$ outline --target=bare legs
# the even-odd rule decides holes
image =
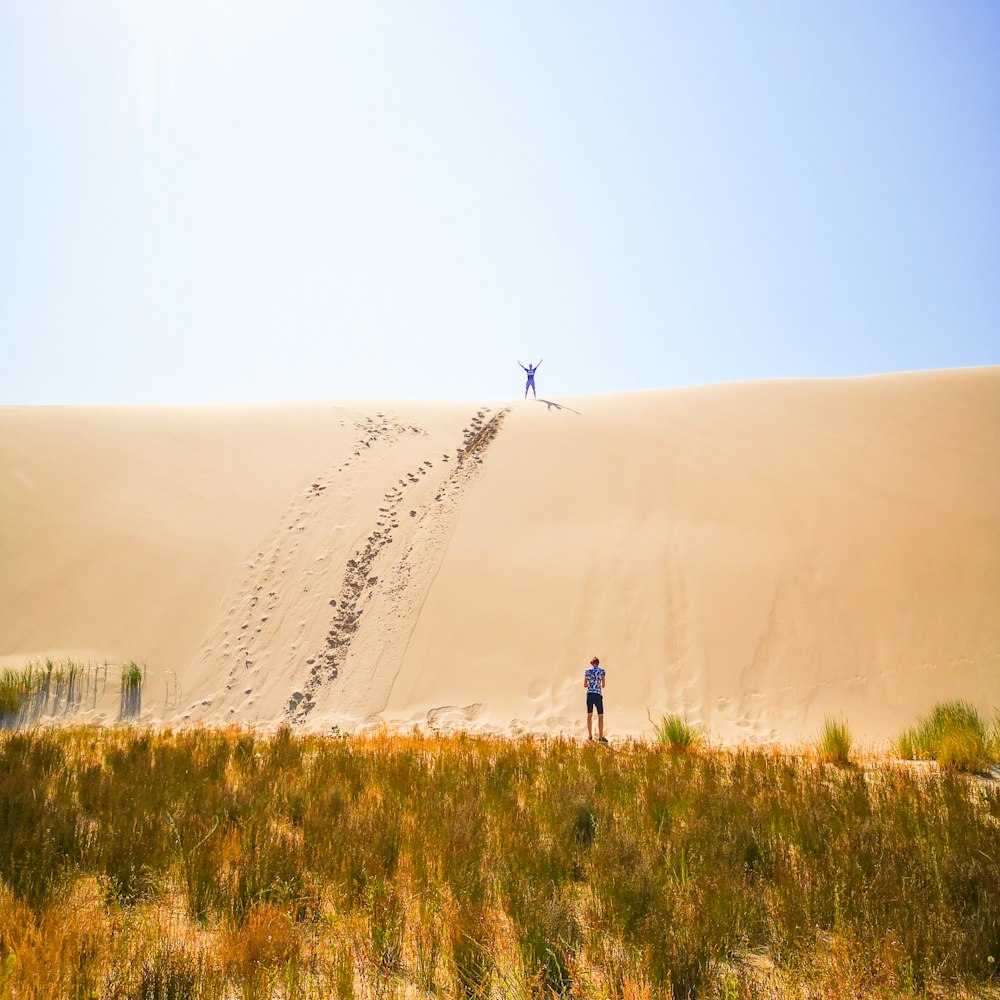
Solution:
[[[587,719],[588,739],[592,739],[592,728],[593,712],[587,712]],[[603,713],[598,713],[598,736],[599,740],[603,740]]]

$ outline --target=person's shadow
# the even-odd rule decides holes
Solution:
[[[579,411],[573,409],[553,401],[548,400],[543,398],[536,401],[543,403],[547,406],[549,412],[556,410],[563,411],[561,410],[566,410],[577,415],[580,415]]]

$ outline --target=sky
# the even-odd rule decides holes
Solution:
[[[843,376],[1000,363],[1000,5],[992,0],[592,2],[588,0],[354,0],[0,0],[0,403],[216,403],[319,399],[502,399],[523,392],[521,364],[542,360],[537,390],[546,397],[768,378]]]

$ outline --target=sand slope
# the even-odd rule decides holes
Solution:
[[[991,713],[1000,703],[1000,367],[846,380],[757,383],[507,404],[327,403],[225,408],[0,408],[0,659],[8,666],[47,654],[110,663],[110,681],[72,716],[113,719],[118,711],[114,666],[130,658],[147,663],[141,718],[176,722],[203,720],[348,728],[377,719],[422,725],[581,732],[582,669],[596,652],[608,670],[608,723],[613,734],[649,732],[649,717],[678,710],[722,738],[809,738],[827,713],[841,713],[863,737],[889,736],[941,698],[964,697]]]

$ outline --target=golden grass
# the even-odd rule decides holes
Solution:
[[[614,752],[561,740],[405,736],[329,739],[282,730],[270,738],[242,729],[165,731],[79,728],[8,733],[0,738],[0,998],[100,998],[487,997],[668,998],[672,997],[989,996],[1000,951],[1000,790],[948,770],[917,773],[890,763],[840,770],[777,751],[740,749],[682,754],[630,743]]]

